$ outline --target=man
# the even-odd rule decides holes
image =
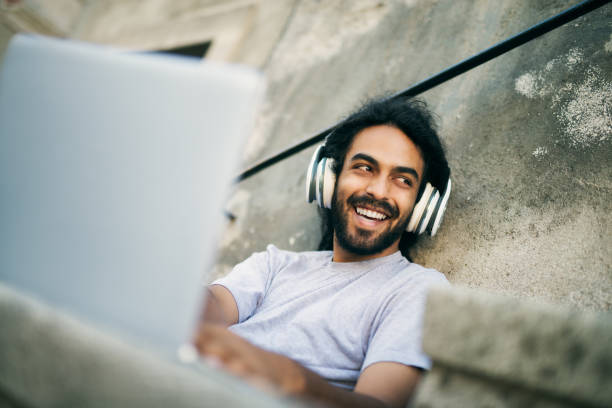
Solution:
[[[421,349],[422,316],[427,289],[434,283],[448,284],[443,274],[409,262],[408,249],[415,241],[417,235],[405,231],[418,198],[424,192],[427,181],[443,192],[450,172],[431,116],[423,102],[395,98],[370,102],[339,124],[326,140],[324,155],[334,160],[332,169],[335,176],[331,210],[322,210],[328,218],[320,249],[332,250],[298,253],[280,250],[270,244],[265,252],[255,254],[234,268],[231,274],[211,284],[204,318],[194,342],[200,353],[223,368],[252,382],[292,396],[302,397],[335,406],[405,406],[423,370],[430,368],[430,361]]]

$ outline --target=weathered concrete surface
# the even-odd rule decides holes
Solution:
[[[288,17],[292,11],[294,0],[233,0],[165,1],[113,0],[89,3],[79,23],[69,37],[82,40],[141,50],[154,50],[167,49],[210,41],[211,45],[205,58],[226,61],[238,61],[257,67],[264,65],[279,39]]]
[[[74,26],[80,17],[83,7],[84,0],[56,0],[52,2],[41,0],[14,0],[10,1],[4,0],[0,2],[0,23],[6,25],[15,31],[23,31],[55,36],[67,36],[72,30]]]
[[[455,408],[459,407],[482,408],[558,408],[581,407],[595,407],[579,402],[569,401],[514,385],[491,379],[436,365],[428,373],[418,389],[415,399],[409,407],[418,408]]]
[[[579,406],[608,407],[612,405],[612,317],[607,314],[588,313],[474,291],[458,288],[437,288],[430,292],[427,302],[424,331],[424,349],[434,360],[434,367],[420,387],[414,406],[419,407],[455,407],[459,406],[482,407],[488,406],[503,407],[547,406],[554,407]]]
[[[422,95],[440,116],[441,128],[453,172],[454,188],[445,222],[436,238],[425,238],[414,252],[416,261],[444,272],[452,282],[512,295],[595,310],[612,309],[611,174],[612,28],[609,24],[612,8],[610,4]],[[379,0],[291,1],[276,0],[219,2],[202,0],[185,3],[122,1],[84,3],[77,22],[58,21],[75,38],[137,48],[163,48],[212,38],[217,57],[264,67],[270,86],[257,126],[244,154],[245,166],[333,124],[366,97],[406,87],[575,4],[574,0],[526,1]],[[220,242],[220,255],[213,275],[223,275],[236,263],[271,242],[285,249],[308,250],[315,248],[320,237],[316,209],[303,203],[304,173],[312,149],[307,150],[237,185],[227,207],[239,217],[229,225]],[[41,19],[58,14],[42,6],[33,13]],[[0,37],[9,38],[13,32],[4,25]]]
[[[119,340],[114,336],[62,314],[0,284],[0,384],[0,406],[53,407],[233,407],[241,406],[258,407],[288,407],[297,405],[258,391],[237,380],[201,364],[182,366],[137,345]]]
[[[422,95],[440,117],[442,135],[448,151],[454,186],[445,222],[435,238],[424,238],[414,253],[416,261],[444,272],[452,282],[520,297],[596,310],[612,309],[612,236],[611,232],[612,148],[612,29],[610,4]],[[471,1],[433,0],[411,1],[317,1],[301,0],[265,69],[271,86],[257,128],[247,147],[244,165],[265,157],[334,123],[366,96],[402,89],[577,3],[573,1]],[[311,148],[239,184],[228,207],[238,215],[221,241],[216,276],[227,272],[233,265],[271,242],[284,249],[304,250],[316,248],[319,237],[316,208],[304,204],[304,171],[311,153]]]
[[[225,61],[237,61],[257,67],[264,66],[276,45],[294,8],[295,0],[209,0],[175,1],[107,0],[103,1],[63,0],[48,2],[37,0],[0,1],[0,29],[12,32],[34,32],[40,34],[64,37],[136,50],[165,50],[198,43],[211,42],[206,58]],[[6,47],[4,33],[0,31],[0,54]]]
[[[40,0],[22,0],[16,1],[0,0],[0,66],[1,66],[4,54],[11,37],[18,32],[26,32],[44,35],[62,37],[68,36],[81,17],[85,0],[59,0],[51,2]]]

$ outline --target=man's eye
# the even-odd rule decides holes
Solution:
[[[399,177],[398,180],[403,184],[407,186],[412,186],[413,184],[412,180],[410,178],[404,177]]]
[[[371,167],[367,165],[360,165],[356,166],[356,169],[367,172],[369,172],[371,171]]]

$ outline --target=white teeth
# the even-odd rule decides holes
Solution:
[[[361,215],[371,218],[379,220],[383,220],[387,218],[387,216],[381,213],[363,208],[359,207],[356,207],[356,212]]]

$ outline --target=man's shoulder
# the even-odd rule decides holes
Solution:
[[[405,307],[408,305],[420,304],[425,298],[430,289],[437,286],[446,286],[451,285],[445,275],[435,269],[425,267],[419,264],[413,263],[407,261],[403,268],[396,270],[394,274],[385,281],[381,285],[377,292],[381,300],[382,304],[386,305],[389,301],[399,307]]]
[[[427,267],[416,263],[411,262],[408,267],[413,274],[420,276],[422,276],[427,279],[438,280],[446,280],[446,276],[442,273],[436,269]]]
[[[449,285],[449,281],[444,274],[435,269],[426,267],[416,263],[411,262],[407,262],[403,269],[396,274],[395,277],[398,285],[422,285],[426,286],[435,285]]]

